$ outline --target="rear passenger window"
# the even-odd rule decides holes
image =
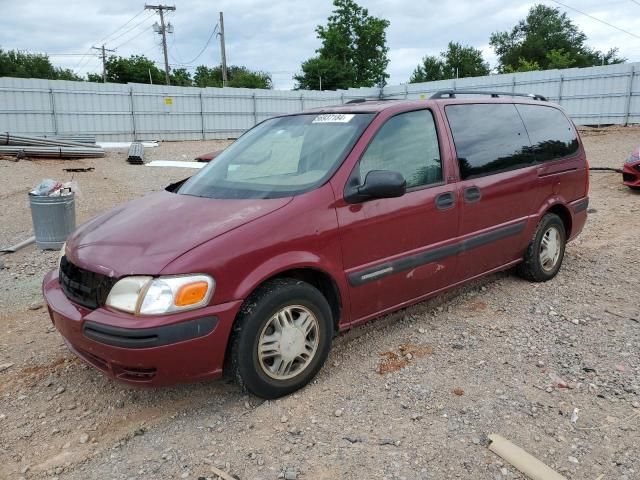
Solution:
[[[571,155],[578,151],[578,142],[575,129],[561,111],[553,107],[530,105],[517,105],[517,109],[523,120],[533,147],[537,161],[549,161]]]
[[[430,110],[420,110],[397,115],[388,120],[377,133],[360,160],[360,184],[364,181],[368,172],[375,170],[389,170],[401,173],[407,182],[407,188],[418,187],[439,182],[443,180],[440,153],[434,120]]]
[[[446,106],[446,113],[451,129],[456,149],[462,179],[478,177],[525,167],[532,165],[535,161],[527,133],[514,104],[461,104]]]

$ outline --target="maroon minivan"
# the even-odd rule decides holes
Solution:
[[[487,274],[515,266],[520,274],[531,281],[547,281],[560,270],[566,242],[578,236],[586,220],[588,201],[588,166],[577,130],[562,109],[541,97],[498,93],[446,91],[422,101],[363,101],[268,119],[250,130],[193,177],[113,209],[78,228],[68,239],[59,268],[45,276],[43,289],[51,318],[72,352],[95,367],[120,381],[140,385],[164,385],[220,377],[225,370],[252,394],[271,399],[288,394],[310,382],[326,360],[334,334]]]

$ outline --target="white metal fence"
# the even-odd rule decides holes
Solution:
[[[640,123],[640,62],[608,66],[506,74],[394,86],[333,91],[286,91],[251,89],[175,87],[137,84],[111,84],[33,79],[0,78],[0,131],[20,134],[49,135],[76,133],[92,133],[100,140],[123,141],[135,139],[187,140],[234,137],[266,118],[279,114],[296,112],[306,109],[344,103],[357,97],[423,99],[442,89],[475,90],[490,90],[541,94],[566,108],[576,123],[582,125]]]

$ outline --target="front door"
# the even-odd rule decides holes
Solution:
[[[401,197],[371,200],[353,204],[338,201],[337,212],[342,239],[344,268],[350,288],[352,320],[356,323],[416,299],[450,284],[455,270],[456,252],[451,245],[457,235],[458,225],[458,207],[456,199],[456,183],[445,184],[446,173],[434,118],[430,109],[397,114],[386,121],[379,129],[356,165],[349,180],[359,186],[371,170],[388,170],[400,172],[407,181],[407,193]]]

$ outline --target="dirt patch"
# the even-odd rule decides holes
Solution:
[[[377,370],[381,375],[397,371],[407,366],[411,360],[424,357],[433,353],[433,348],[429,346],[425,346],[408,344],[403,344],[398,347],[399,354],[391,351],[385,352],[379,354],[383,359],[379,364]]]
[[[476,301],[469,305],[469,310],[474,312],[478,312],[483,311],[487,309],[487,303],[484,301]]]

